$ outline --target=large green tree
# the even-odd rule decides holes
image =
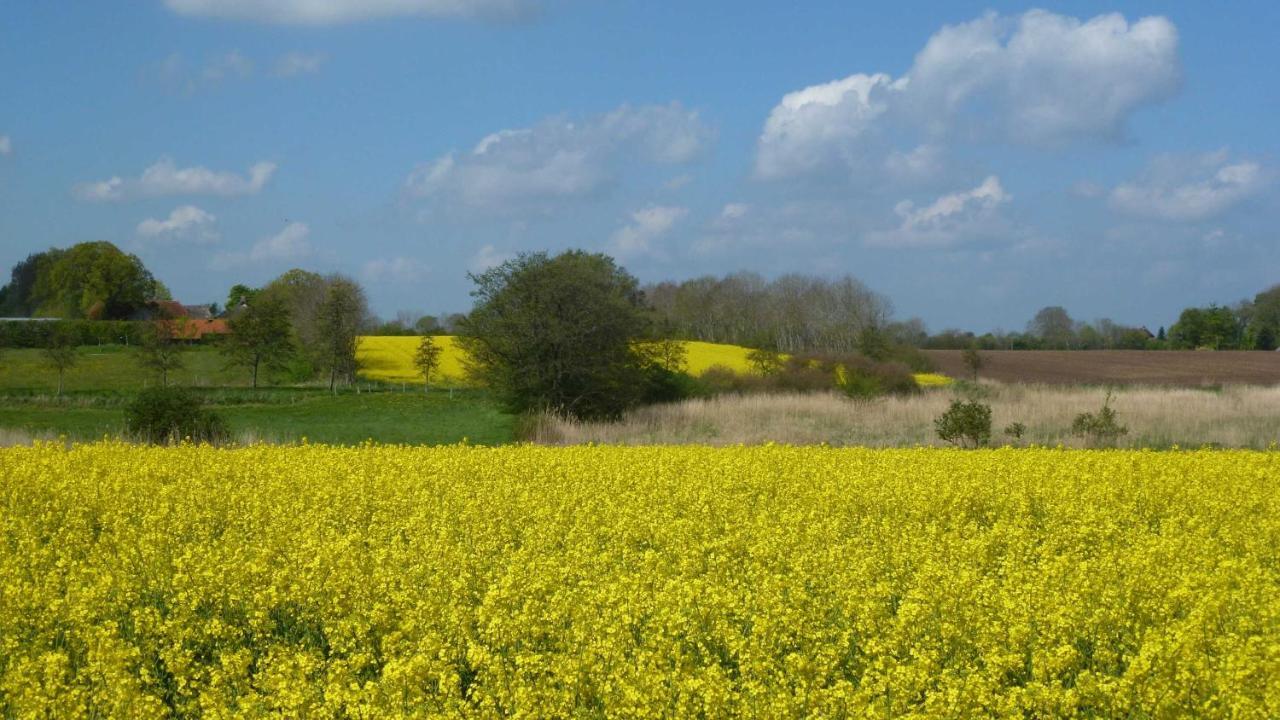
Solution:
[[[110,242],[91,242],[78,244],[58,254],[55,260],[47,265],[40,264],[33,292],[36,313],[67,318],[124,319],[156,297],[158,284],[138,257],[123,252]]]
[[[220,347],[232,364],[250,370],[253,389],[258,387],[260,370],[278,370],[284,368],[294,351],[293,335],[288,307],[279,296],[265,295],[253,299],[229,320],[230,335],[226,337]]]
[[[1212,305],[1205,308],[1188,308],[1182,311],[1177,322],[1169,329],[1169,342],[1175,348],[1188,349],[1207,348],[1217,350],[1240,349],[1244,334],[1244,324],[1238,314],[1229,307]]]
[[[570,250],[552,258],[544,253],[525,254],[478,275],[473,274],[475,307],[462,324],[460,342],[467,351],[470,373],[493,391],[511,411],[551,411],[582,419],[615,417],[642,399],[645,389],[645,372],[651,361],[633,341],[647,337],[651,323],[636,279],[606,255]]]
[[[1256,295],[1252,304],[1252,312],[1248,329],[1248,335],[1251,347],[1260,350],[1274,350],[1280,346],[1280,285],[1275,285]]]
[[[321,367],[328,372],[330,390],[335,392],[338,379],[354,382],[358,370],[357,351],[359,331],[368,318],[367,301],[363,290],[356,282],[341,276],[332,276],[327,279],[326,294],[317,311],[318,344],[322,351],[320,358]]]
[[[10,282],[0,289],[0,316],[13,317],[29,317],[35,313],[39,304],[37,289],[41,276],[46,276],[54,264],[65,254],[64,250],[53,248],[47,251],[31,254],[12,268]]]

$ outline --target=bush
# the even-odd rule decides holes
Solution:
[[[1026,432],[1026,426],[1020,422],[1012,422],[1003,429],[1004,434],[1012,438],[1016,441],[1020,441]]]
[[[201,399],[186,389],[173,387],[155,387],[144,390],[125,410],[126,432],[135,439],[152,444],[165,444],[185,441],[214,443],[223,442],[229,438],[229,432],[225,422],[219,415],[202,407]]]
[[[641,401],[646,404],[674,402],[708,394],[698,380],[685,372],[671,369],[659,364],[653,364],[644,368],[644,380],[645,386]]]
[[[957,400],[953,400],[948,410],[935,419],[935,429],[941,439],[951,444],[970,449],[987,445],[990,439],[992,424],[992,412],[990,406],[976,401]]]
[[[1127,427],[1118,423],[1118,413],[1109,405],[1112,394],[1108,392],[1104,401],[1104,405],[1097,414],[1087,412],[1079,414],[1073,421],[1071,431],[1073,435],[1085,438],[1086,444],[1092,447],[1114,447],[1119,437],[1128,434]]]

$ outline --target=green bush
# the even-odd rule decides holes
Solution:
[[[225,422],[219,415],[203,407],[200,398],[188,390],[175,387],[153,387],[143,391],[125,409],[126,433],[135,439],[152,444],[166,444],[186,441],[216,443],[225,442],[229,437],[229,431]]]
[[[935,419],[935,429],[941,439],[951,444],[970,449],[984,446],[989,443],[992,426],[992,411],[990,406],[976,401],[957,400],[953,400],[948,410]]]
[[[1073,420],[1071,431],[1073,435],[1085,438],[1087,445],[1091,447],[1114,447],[1119,437],[1128,434],[1128,428],[1118,422],[1118,413],[1109,405],[1112,394],[1108,391],[1103,406],[1098,413],[1082,413]]]

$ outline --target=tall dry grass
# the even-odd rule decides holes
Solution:
[[[935,436],[933,422],[957,395],[956,391],[938,390],[907,397],[888,397],[872,401],[853,401],[835,394],[729,395],[637,409],[616,423],[581,423],[547,415],[529,424],[526,439],[543,444],[562,445],[588,443],[625,444],[693,444],[724,445],[769,443],[851,445],[878,447],[946,444]],[[1198,447],[1211,444],[1232,447],[1266,448],[1280,441],[1280,387],[1233,386],[1215,390],[1144,388],[1116,389],[1110,403],[1130,432],[1119,440],[1120,447]],[[976,391],[993,409],[993,444],[1014,442],[1000,431],[1011,422],[1022,422],[1027,429],[1019,444],[1083,446],[1085,441],[1070,434],[1072,419],[1081,412],[1097,411],[1104,403],[1105,391],[1094,388],[983,383]]]

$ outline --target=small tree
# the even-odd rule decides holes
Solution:
[[[228,323],[231,333],[223,342],[221,348],[231,364],[250,369],[253,386],[255,390],[258,386],[260,366],[270,370],[283,369],[294,352],[294,346],[290,316],[288,308],[281,298],[275,295],[265,295],[252,299]]]
[[[979,371],[984,366],[984,359],[975,345],[971,345],[962,351],[962,360],[964,364],[969,371],[973,380],[977,382]]]
[[[953,400],[948,410],[934,420],[936,432],[941,439],[954,445],[971,449],[986,445],[990,441],[992,420],[992,411],[990,406],[974,401],[957,400]]]
[[[785,364],[783,356],[775,351],[763,349],[753,349],[746,356],[748,364],[759,374],[766,377],[774,375],[782,370]]]
[[[1097,414],[1088,412],[1079,414],[1073,421],[1071,430],[1073,435],[1085,438],[1086,444],[1092,447],[1114,447],[1119,437],[1127,434],[1128,428],[1118,422],[1118,413],[1109,405],[1113,393],[1108,392],[1104,401],[1104,405]]]
[[[332,277],[329,282],[325,297],[319,308],[318,325],[323,367],[329,370],[329,384],[331,392],[336,392],[336,384],[339,377],[345,377],[348,383],[354,382],[358,368],[356,355],[360,325],[364,321],[367,310],[367,304],[363,289],[352,280],[342,277]]]
[[[651,343],[648,349],[652,354],[652,361],[659,366],[671,372],[684,372],[687,367],[687,347],[682,341],[666,338]]]
[[[1007,436],[1011,437],[1015,442],[1020,442],[1026,431],[1026,426],[1020,422],[1012,422],[1004,428],[1003,432]]]
[[[158,375],[162,385],[167,387],[169,374],[185,366],[184,353],[186,348],[179,336],[180,332],[179,321],[171,319],[161,319],[151,323],[142,334],[142,340],[137,351],[138,362],[144,368],[150,370]]]
[[[436,345],[432,336],[423,336],[415,353],[413,363],[424,379],[424,393],[429,389],[430,380],[433,373],[438,369],[443,351],[443,347]]]
[[[63,392],[65,372],[76,364],[78,356],[74,339],[67,330],[60,326],[55,328],[49,335],[46,346],[43,350],[45,364],[56,371],[58,375],[57,396],[61,396]]]

